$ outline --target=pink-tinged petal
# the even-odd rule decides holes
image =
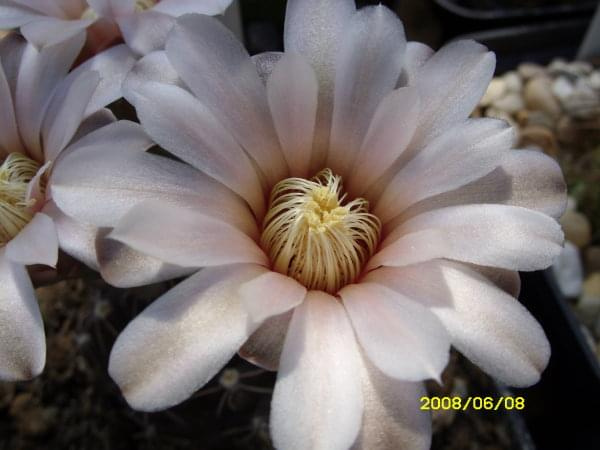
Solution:
[[[319,84],[319,97],[316,123],[313,161],[310,170],[315,172],[321,169],[326,160],[329,141],[333,107],[335,68],[335,62],[344,34],[348,29],[348,23],[356,10],[353,0],[289,0],[287,4],[284,34],[284,46],[286,52],[300,53],[309,61],[316,73]]]
[[[169,263],[189,267],[200,267],[239,263],[253,263],[267,265],[268,259],[260,247],[249,237],[240,230],[225,222],[213,217],[204,211],[150,200],[134,206],[119,222],[108,236],[130,246],[135,250]]]
[[[204,269],[181,283],[154,302],[127,326],[114,345],[109,360],[109,373],[119,386],[128,403],[135,409],[146,411],[154,411],[167,408],[183,401],[212,378],[230,359],[252,331],[247,328],[247,315],[238,295],[238,286],[261,273],[266,269],[251,265],[234,265]]]
[[[129,72],[136,62],[136,57],[126,45],[118,45],[110,48],[93,57],[82,64],[75,69],[69,74],[67,82],[74,80],[83,72],[96,71],[100,76],[100,83],[91,98],[82,116],[87,117],[103,108],[122,97],[122,85]]]
[[[266,319],[264,323],[251,335],[238,352],[241,357],[254,364],[266,370],[275,371],[278,369],[285,338],[294,310]]]
[[[416,89],[408,87],[398,89],[391,92],[381,101],[374,114],[370,125],[355,161],[354,166],[344,184],[350,195],[359,196],[365,192],[374,182],[378,180],[397,158],[401,156],[411,139],[418,124],[419,98]]]
[[[45,161],[53,161],[58,155],[71,141],[83,119],[85,111],[93,94],[99,85],[100,77],[98,73],[94,71],[81,73],[65,90],[59,89],[55,95],[48,109],[48,113],[44,121],[42,130],[44,146]]]
[[[372,211],[385,223],[403,211],[409,206],[423,199],[458,188],[489,173],[500,164],[503,154],[511,148],[516,138],[516,131],[504,121],[493,119],[471,119],[449,130],[433,140],[395,174]]]
[[[283,52],[266,52],[254,55],[250,58],[255,65],[259,76],[264,84],[266,85],[268,79],[273,71],[274,67],[281,58],[283,56]]]
[[[462,40],[449,43],[428,59],[417,72],[415,86],[418,88],[421,100],[421,113],[419,119],[419,125],[412,142],[411,147],[421,147],[436,136],[467,119],[483,95],[493,75],[495,64],[495,55],[485,47],[473,41]]]
[[[417,75],[419,70],[435,52],[425,44],[418,42],[408,42],[406,48],[402,76],[401,74],[399,86],[414,86],[418,81],[418,77]]]
[[[44,327],[32,284],[23,265],[14,263],[7,259],[4,250],[0,249],[0,304],[0,379],[7,381],[15,381],[31,379],[41,373],[44,367],[46,349]]]
[[[75,135],[73,137],[72,142],[77,142],[85,136],[117,121],[116,117],[109,108],[104,108],[91,115],[80,124]]]
[[[407,381],[420,381],[426,379],[440,379],[441,373],[447,364],[449,356],[450,340],[446,331],[438,319],[424,307],[389,289],[372,283],[362,283],[344,287],[339,293],[350,318],[359,342],[370,360],[386,375]]]
[[[109,143],[97,142],[97,146],[80,147],[56,164],[49,185],[51,196],[64,212],[78,220],[99,226],[113,227],[130,208],[143,201],[156,199],[197,209],[215,218],[229,223],[255,239],[259,236],[256,222],[244,201],[221,184],[189,166],[165,157],[145,153],[135,148],[143,142],[128,142],[122,122],[109,127],[115,134],[107,136],[111,140],[122,136],[121,141],[112,148]]]
[[[95,243],[95,248],[98,260],[99,270],[104,280],[114,286],[121,288],[127,288],[143,286],[190,275],[198,270],[198,266],[190,268],[167,263],[151,256],[141,253],[122,243],[105,237],[112,229],[104,228],[99,230]]]
[[[4,70],[4,73],[9,86],[9,90],[13,98],[13,107],[16,108],[15,101],[15,97],[18,74],[23,54],[28,44],[27,43],[24,38],[17,33],[11,33],[0,40],[0,53],[2,56],[0,64]]]
[[[351,325],[344,309],[336,298],[321,291],[310,291],[302,304],[295,309],[285,341],[271,406],[270,428],[275,448],[312,449],[347,449],[353,444],[360,429],[363,407],[363,399],[359,371],[362,363]]]
[[[51,201],[44,206],[43,213],[51,217],[55,225],[60,249],[76,259],[82,262],[94,270],[99,270],[95,244],[98,228],[92,225],[78,222],[66,215]]]
[[[524,208],[511,206],[485,204],[487,205],[468,205],[444,208],[427,212],[413,218],[398,226],[382,244],[381,249],[368,263],[368,269],[373,269],[381,265],[390,266],[403,266],[438,258],[446,258],[481,265],[521,271],[538,270],[550,266],[562,249],[563,235],[560,225],[555,220],[544,214]]]
[[[101,16],[109,18],[113,18],[134,13],[136,0],[86,0],[92,9]]]
[[[13,152],[23,152],[23,148],[19,134],[16,119],[12,95],[9,84],[2,66],[0,64],[0,104],[3,106],[0,109],[0,153],[7,154]]]
[[[81,33],[85,33],[86,28],[90,26],[94,21],[89,19],[83,20],[65,20],[52,17],[40,17],[21,26],[20,31],[27,40],[38,48],[57,44],[73,37]]]
[[[300,304],[304,299],[307,292],[306,288],[295,280],[287,276],[271,271],[269,271],[264,274],[252,280],[241,285],[239,291],[241,300],[248,312],[250,320],[255,324],[260,324],[270,317],[279,315],[284,313]]]
[[[56,228],[52,219],[44,213],[37,213],[33,218],[6,246],[6,257],[12,261],[23,265],[42,264],[55,267],[58,257],[58,240]]]
[[[494,171],[483,177],[457,189],[424,200],[409,208],[402,216],[401,220],[405,220],[423,212],[448,206],[467,204],[496,203],[523,207],[537,211],[558,219],[565,211],[567,199],[566,192],[567,187],[560,167],[557,162],[550,157],[538,151],[522,150],[511,150],[503,155],[500,165]]]
[[[14,4],[36,11],[48,16],[58,17],[62,17],[63,11],[60,6],[58,2],[54,1],[42,0],[9,0]]]
[[[316,77],[312,68],[300,55],[287,53],[280,58],[267,82],[267,94],[272,116],[284,156],[289,168],[290,175],[296,177],[308,177],[313,143],[318,97],[318,85]]]
[[[135,92],[134,104],[143,127],[159,145],[176,156],[224,184],[243,198],[250,204],[257,217],[261,217],[265,210],[264,199],[259,178],[248,157],[230,134],[208,110],[188,92],[176,86],[159,83],[150,82],[139,85]]]
[[[167,41],[166,52],[173,66],[201,103],[209,109],[245,150],[256,162],[268,182],[272,185],[284,178],[287,174],[287,168],[270,115],[265,88],[248,53],[232,32],[215,19],[208,16],[198,15],[189,15],[179,18]]]
[[[377,107],[383,98],[396,87],[403,63],[406,41],[402,24],[396,15],[383,5],[362,8],[352,16],[335,62],[334,102],[329,151],[326,166],[342,176],[347,176],[359,150]]]
[[[16,28],[31,21],[42,17],[40,13],[32,9],[11,3],[6,0],[0,1],[0,29],[5,30]]]
[[[523,387],[536,383],[547,364],[550,354],[550,347],[541,326],[518,301],[477,272],[462,264],[449,261],[438,260],[414,266],[399,268],[383,268],[369,274],[367,278],[371,281],[383,284],[427,306],[444,324],[452,338],[452,344],[469,359],[493,377],[509,385]]]
[[[364,410],[361,431],[352,450],[368,450],[372,449],[383,450],[429,450],[431,442],[431,414],[427,411],[422,411],[420,398],[428,395],[422,382],[407,382],[388,377],[371,364],[367,359],[363,357],[362,382],[364,401]]]
[[[158,11],[176,17],[186,14],[191,14],[218,15],[223,13],[232,2],[232,0],[204,0],[200,1],[196,0],[162,0],[153,7],[153,11]]]
[[[145,55],[155,51],[164,49],[167,37],[175,22],[174,18],[168,15],[153,10],[150,10],[124,16],[117,19],[124,40],[131,49],[138,54]]]
[[[40,133],[42,122],[52,96],[60,81],[64,78],[84,44],[85,34],[80,34],[57,45],[45,47],[39,51],[29,44],[24,51],[18,75],[15,101],[16,105],[17,120],[23,142],[32,156],[39,161],[43,160],[41,137]]]
[[[518,298],[521,287],[521,282],[519,272],[502,269],[486,266],[481,266],[465,263],[461,263],[466,267],[478,273],[486,278],[497,287],[513,297]]]
[[[169,61],[164,51],[156,51],[144,56],[136,63],[127,76],[123,84],[123,95],[131,104],[135,104],[135,93],[145,82],[157,82],[165,84],[171,84],[183,87],[185,86],[179,76]]]
[[[38,170],[34,177],[30,181],[27,188],[26,197],[27,202],[33,201],[31,205],[27,208],[31,212],[38,212],[43,208],[46,200],[44,189],[44,179],[52,165],[52,161],[48,161],[41,167]]]

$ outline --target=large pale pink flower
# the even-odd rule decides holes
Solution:
[[[215,15],[223,13],[232,0],[0,0],[0,29],[20,28],[23,35],[31,42],[39,47],[58,43],[88,29],[91,50],[94,54],[105,48],[121,36],[132,49],[140,54],[163,48],[166,37],[172,26],[175,17],[189,13]]]
[[[382,6],[356,10],[352,0],[290,0],[287,11],[284,54],[268,53],[251,58],[233,35],[211,17],[192,15],[181,17],[167,40],[166,50],[143,57],[126,80],[126,96],[135,106],[142,125],[135,133],[146,134],[179,160],[144,152],[152,144],[137,145],[132,138],[93,156],[69,155],[50,181],[57,205],[79,220],[106,229],[107,238],[96,242],[103,277],[117,286],[129,286],[193,274],[135,318],[119,336],[111,355],[109,370],[132,407],[153,412],[182,402],[214,376],[236,352],[262,367],[279,370],[271,411],[271,431],[277,448],[427,448],[430,441],[430,418],[418,408],[424,379],[440,377],[452,344],[487,373],[511,385],[524,386],[537,382],[551,352],[541,327],[515,298],[519,290],[518,271],[546,268],[560,251],[563,237],[556,220],[565,206],[565,187],[559,167],[542,153],[513,149],[514,131],[501,120],[467,118],[491,81],[495,56],[473,41],[452,42],[436,53],[422,44],[406,43],[401,22]]]
[[[81,259],[92,267],[96,267],[95,254],[91,245],[81,246],[81,236],[86,236],[86,242],[94,239],[87,234],[96,229],[81,226],[60,212],[47,195],[46,183],[49,173],[60,164],[60,155],[84,147],[91,151],[91,142],[85,138],[85,134],[116,120],[104,106],[120,97],[122,80],[135,61],[130,51],[124,46],[118,46],[92,59],[72,72],[68,72],[84,43],[82,35],[67,40],[60,44],[46,47],[40,51],[13,33],[0,41],[0,380],[27,379],[39,374],[45,363],[45,349],[44,328],[32,285],[25,266],[37,264],[56,266],[59,244],[64,250]]]

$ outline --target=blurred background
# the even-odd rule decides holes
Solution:
[[[550,340],[554,352],[540,383],[529,389],[511,390],[494,382],[457,354],[453,354],[441,385],[428,384],[430,396],[524,396],[526,405],[523,411],[433,411],[433,450],[491,450],[600,449],[600,247],[600,103],[599,36],[588,38],[583,52],[580,48],[592,21],[598,0],[391,0],[380,2],[358,0],[358,6],[383,3],[401,17],[409,40],[422,41],[436,49],[454,38],[473,38],[497,52],[497,73],[474,116],[500,117],[518,128],[520,147],[543,151],[557,160],[564,170],[570,197],[568,210],[561,220],[567,239],[565,251],[555,266],[546,272],[523,274],[521,300],[540,321]],[[175,282],[121,291],[105,284],[95,273],[77,270],[69,280],[37,289],[47,333],[48,357],[45,373],[28,383],[0,383],[0,449],[271,449],[268,430],[269,403],[275,376],[235,357],[217,377],[188,401],[168,411],[152,414],[137,413],[128,407],[107,374],[108,355],[113,341],[128,321]],[[225,22],[243,38],[250,53],[282,50],[285,0],[239,0],[226,14]],[[122,102],[114,111],[122,111]]]

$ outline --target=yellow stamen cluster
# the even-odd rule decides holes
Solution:
[[[30,211],[31,203],[27,201],[27,195],[28,185],[31,180],[36,174],[40,167],[38,163],[19,153],[11,153],[6,158],[0,167],[0,247],[5,245],[22,230],[33,217],[33,213]]]
[[[334,175],[330,169],[325,169],[310,180],[299,178],[288,178],[278,183],[272,190],[269,203],[269,210],[264,220],[261,244],[270,257],[274,270],[296,279],[309,289],[322,290],[334,294],[343,286],[354,281],[360,274],[365,263],[374,252],[378,244],[381,227],[380,221],[373,215],[368,212],[369,208],[368,202],[362,198],[357,198],[343,205],[346,195],[342,193],[342,182],[341,177]]]

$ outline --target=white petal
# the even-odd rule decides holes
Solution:
[[[417,72],[415,85],[418,89],[421,99],[421,111],[418,128],[411,145],[415,147],[421,147],[434,137],[440,134],[451,127],[465,120],[471,113],[485,92],[493,74],[495,65],[495,55],[485,47],[473,41],[455,41],[446,45],[427,60]]]
[[[334,102],[330,143],[327,166],[336,173],[346,176],[359,150],[377,107],[381,101],[396,85],[402,67],[406,42],[402,25],[397,16],[388,9],[380,5],[361,9],[353,15],[348,25],[348,30],[340,47],[335,67]]]
[[[361,431],[353,448],[367,450],[371,449],[386,450],[429,450],[431,442],[431,414],[427,411],[422,411],[420,398],[428,395],[422,382],[407,382],[388,377],[371,364],[367,359],[363,358],[362,382],[364,401],[364,412]]]
[[[314,135],[318,95],[318,86],[316,77],[311,67],[300,55],[286,53],[280,58],[267,82],[267,90],[269,105],[284,156],[288,164],[290,175],[296,177],[305,177],[309,175],[310,160]]]
[[[16,105],[17,119],[24,144],[35,159],[43,161],[40,132],[43,118],[52,95],[59,83],[65,76],[79,53],[84,43],[85,35],[80,34],[59,44],[46,47],[39,51],[29,44],[24,51],[19,71],[16,93]]]
[[[58,2],[54,1],[42,0],[10,0],[12,4],[17,4],[23,7],[29,8],[31,10],[37,11],[45,15],[50,16],[60,17],[63,13]]]
[[[409,206],[425,198],[458,188],[489,173],[500,164],[503,154],[511,148],[516,138],[516,131],[504,121],[493,119],[471,119],[449,130],[432,141],[401,169],[394,176],[374,208],[373,213],[385,223],[403,211]]]
[[[538,212],[519,207],[486,204],[449,207],[424,213],[411,219],[397,227],[382,244],[382,249],[368,263],[369,270],[380,265],[402,266],[439,258],[454,259],[475,264],[497,267],[512,270],[538,270],[550,266],[562,248],[563,234],[559,224],[553,219]]]
[[[238,229],[227,223],[211,216],[209,212],[205,212],[196,208],[186,208],[150,200],[134,206],[118,223],[108,237],[126,244],[138,251],[172,264],[190,267],[200,267],[239,263],[253,263],[267,265],[268,259],[260,247],[249,237]]]
[[[73,70],[69,75],[69,80],[75,79],[80,73],[90,71],[96,71],[100,76],[100,82],[85,110],[84,117],[87,117],[122,97],[122,85],[127,75],[136,62],[136,57],[126,45],[116,45],[98,54]]]
[[[0,379],[7,381],[14,381],[30,379],[38,375],[44,369],[46,349],[44,327],[33,287],[24,266],[9,261],[4,254],[4,250],[0,249],[0,301]]]
[[[358,339],[368,358],[386,375],[407,381],[419,381],[430,378],[438,380],[448,361],[450,344],[449,336],[439,320],[425,308],[391,290],[375,284],[362,283],[344,287],[339,293],[347,310]]]
[[[99,270],[95,244],[96,238],[98,231],[97,227],[79,222],[66,215],[51,201],[44,206],[43,212],[47,215],[51,217],[55,225],[60,249],[76,259],[82,262],[94,270]]]
[[[160,13],[153,10],[149,10],[138,13],[120,17],[117,21],[124,39],[127,44],[132,50],[141,55],[145,55],[151,52],[164,49],[167,37],[174,24],[174,18],[166,14]]]
[[[353,0],[289,0],[287,4],[284,33],[284,47],[286,52],[300,53],[307,58],[315,71],[319,82],[319,99],[317,113],[313,161],[311,165],[311,171],[319,171],[325,163],[328,149],[333,107],[333,97],[335,70],[335,62],[344,33],[348,30],[348,22],[356,10]]]
[[[295,280],[287,276],[274,272],[270,271],[252,280],[241,285],[239,291],[242,302],[248,311],[249,317],[256,325],[260,324],[270,317],[282,314],[295,307],[302,302],[306,295],[306,288]]]
[[[414,86],[418,81],[418,71],[433,54],[435,52],[430,47],[422,43],[413,41],[407,43],[402,74],[400,78],[400,86]]]
[[[19,70],[23,54],[28,44],[24,38],[17,33],[10,33],[0,40],[0,53],[2,56],[0,63],[4,70],[5,76],[9,85],[9,89],[13,97],[13,105],[16,109],[15,100],[16,87]]]
[[[17,125],[12,95],[9,83],[2,67],[0,64],[0,104],[3,106],[0,109],[0,152],[8,153],[15,152],[23,152],[23,149]]]
[[[135,91],[134,102],[140,120],[148,134],[162,147],[176,156],[224,184],[246,200],[251,205],[257,216],[261,217],[265,207],[260,182],[251,162],[242,149],[211,113],[188,92],[176,86],[151,82],[140,85]]]
[[[92,9],[101,16],[111,18],[115,18],[120,16],[134,13],[135,7],[135,0],[86,0]]]
[[[351,196],[356,197],[364,193],[391,165],[404,151],[411,140],[418,123],[419,100],[416,89],[408,87],[398,89],[391,92],[382,100],[376,110],[349,176],[344,185]]]
[[[189,275],[197,271],[198,267],[183,267],[167,263],[151,256],[143,254],[120,242],[104,237],[112,230],[104,228],[99,230],[95,243],[95,247],[99,266],[99,270],[104,280],[115,287],[128,288],[148,285]]]
[[[252,56],[251,59],[255,65],[259,76],[265,85],[272,72],[274,67],[284,54],[281,52],[266,52],[258,54]]]
[[[143,57],[136,63],[127,76],[123,84],[123,95],[131,104],[136,105],[135,94],[136,90],[146,82],[158,82],[166,84],[173,84],[182,87],[184,86],[177,73],[169,61],[164,51],[155,51]]]
[[[85,136],[117,121],[115,115],[107,108],[103,108],[90,116],[81,123],[77,131],[72,140],[72,142],[77,142]]]
[[[337,299],[321,291],[310,291],[305,300],[295,311],[286,337],[271,406],[270,428],[275,448],[292,449],[347,449],[355,440],[360,428],[363,404],[359,369],[361,362],[351,325],[342,306]]]
[[[10,3],[5,0],[0,3],[0,29],[7,30],[19,27],[24,24],[41,17],[40,13],[31,9]]]
[[[248,339],[240,349],[238,353],[241,357],[254,364],[267,370],[274,371],[278,369],[284,342],[289,325],[294,311],[292,310],[282,314],[268,318]]]
[[[513,150],[503,154],[499,167],[487,175],[466,185],[456,189],[427,199],[409,208],[403,215],[403,220],[426,211],[443,207],[474,203],[497,203],[523,207],[537,211],[558,219],[565,211],[567,198],[565,181],[560,167],[556,161],[541,152],[528,150]]]
[[[189,15],[179,18],[167,42],[166,51],[169,59],[179,74],[195,95],[216,117],[255,161],[268,181],[273,184],[286,177],[287,170],[270,115],[265,88],[253,64],[246,51],[235,35],[215,19],[200,15]]]
[[[85,33],[85,29],[93,23],[93,20],[64,20],[51,17],[40,17],[39,19],[33,20],[23,25],[20,30],[24,37],[38,48],[57,44],[73,37],[81,33]]]
[[[536,383],[547,364],[550,354],[550,347],[541,327],[525,308],[514,298],[489,282],[489,280],[462,264],[449,261],[438,260],[414,266],[399,268],[383,268],[369,274],[367,278],[372,281],[384,284],[411,298],[421,302],[437,315],[451,335],[453,345],[467,357],[491,376],[509,385],[523,387]]]
[[[94,92],[98,87],[100,80],[99,74],[93,70],[89,72],[83,72],[68,85],[65,90],[59,89],[50,105],[47,115],[43,124],[43,136],[45,160],[53,161],[72,139],[83,120],[84,113]]]
[[[161,12],[176,17],[185,14],[190,14],[192,13],[210,15],[215,15],[222,14],[227,8],[231,4],[232,0],[204,0],[200,1],[196,0],[162,0],[154,6],[153,10]]]
[[[37,264],[42,264],[55,267],[58,257],[58,240],[56,228],[51,218],[45,214],[41,213],[37,213],[33,218],[6,246],[6,257],[15,262],[26,265]]]
[[[236,265],[204,269],[181,283],[153,303],[128,325],[115,342],[110,356],[109,373],[118,384],[129,404],[137,410],[152,411],[167,408],[183,401],[212,378],[233,355],[248,337],[247,316],[237,294],[239,284],[263,273],[265,269],[250,265]]]

